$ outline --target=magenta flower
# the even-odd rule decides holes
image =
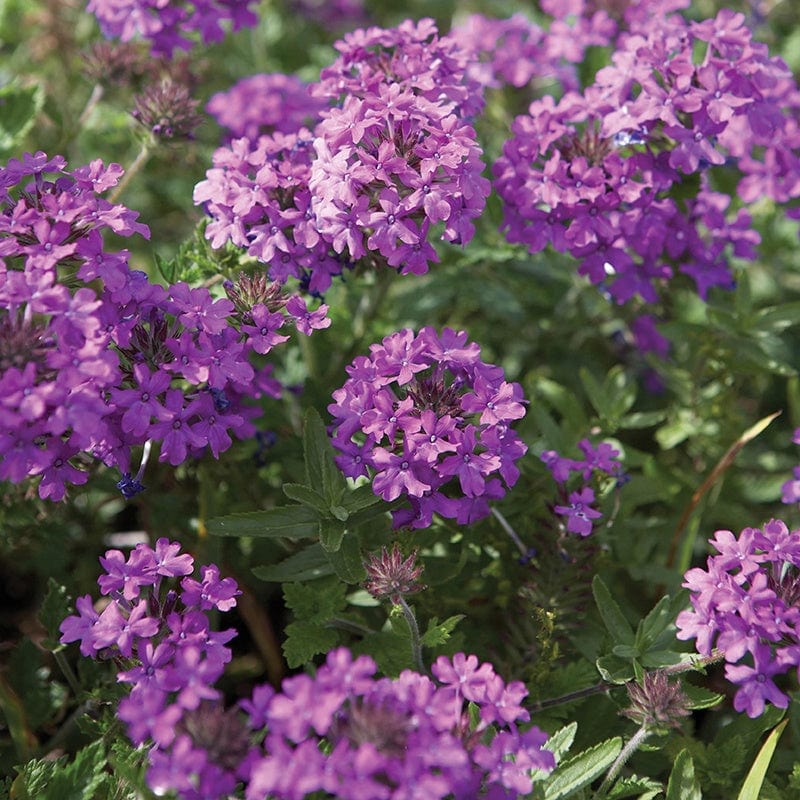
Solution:
[[[427,526],[434,512],[461,522],[477,520],[489,514],[488,500],[500,498],[519,476],[514,464],[528,449],[509,426],[525,413],[520,386],[506,382],[500,368],[480,362],[480,347],[466,340],[466,333],[445,329],[440,336],[431,328],[423,328],[418,335],[406,328],[371,346],[369,358],[359,357],[346,369],[350,376],[344,386],[335,392],[329,410],[334,417],[333,442],[340,452],[336,462],[350,478],[371,473],[375,492],[388,502],[406,496],[412,508],[393,511],[395,525]]]

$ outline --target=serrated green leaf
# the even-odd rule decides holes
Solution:
[[[326,623],[346,606],[346,588],[335,576],[328,576],[311,584],[295,582],[283,584],[283,590],[284,598],[287,606],[291,608],[296,620],[321,624]]]
[[[634,631],[599,575],[595,575],[592,584],[592,590],[597,606],[607,630],[615,644],[634,645]]]
[[[716,705],[724,699],[724,696],[715,692],[684,682],[683,686],[683,690],[689,701],[689,709],[696,710],[710,708]]]
[[[89,745],[79,751],[73,761],[64,765],[60,764],[51,774],[46,786],[36,794],[36,800],[93,800],[96,790],[104,780],[104,771],[106,764],[104,742],[100,740]]]
[[[328,508],[338,504],[346,489],[346,482],[342,473],[335,464],[333,448],[323,422],[316,410],[312,408],[305,414],[303,433],[303,442],[306,477],[306,483],[325,498]]]
[[[261,580],[273,582],[283,582],[312,580],[331,575],[333,571],[328,556],[319,543],[315,542],[302,550],[288,557],[276,565],[267,565],[256,567],[252,570],[253,574]]]
[[[612,654],[623,659],[632,659],[638,657],[640,653],[639,649],[636,647],[628,645],[615,645],[612,649]]]
[[[291,483],[284,483],[282,487],[283,492],[289,499],[301,504],[311,507],[321,514],[329,514],[329,509],[325,499],[318,492],[303,484]]]
[[[589,785],[613,763],[622,748],[622,741],[619,736],[600,743],[561,763],[544,784],[544,800],[560,800]]]
[[[346,532],[341,539],[339,549],[327,552],[328,558],[337,576],[347,584],[357,584],[364,580],[366,573],[363,563],[359,539],[356,535],[350,532]]]
[[[684,749],[677,756],[669,778],[665,800],[702,800],[702,794],[694,773],[694,763],[688,750]]]
[[[739,794],[737,800],[759,800],[759,794],[771,760],[778,742],[789,720],[783,720],[771,733],[760,750],[750,769]]]
[[[641,655],[640,659],[642,666],[648,669],[659,669],[676,665],[684,661],[685,654],[667,650],[650,650]]]
[[[290,539],[315,538],[319,532],[319,514],[313,509],[305,505],[281,506],[260,511],[238,513],[210,519],[205,523],[209,533],[216,536],[285,538]]]
[[[548,738],[544,748],[552,752],[555,757],[557,762],[561,762],[573,744],[578,727],[577,722],[572,722],[559,729]]]
[[[650,800],[655,797],[663,791],[663,786],[659,782],[649,778],[633,775],[618,780],[607,794],[606,800],[621,800],[624,798],[636,796],[639,800]]]
[[[435,617],[430,620],[428,627],[425,633],[421,638],[422,645],[428,647],[435,647],[445,643],[449,639],[452,632],[456,626],[466,615],[454,615],[440,623]]]
[[[338,635],[335,630],[316,623],[302,622],[292,622],[286,628],[286,639],[283,644],[283,650],[288,666],[293,669],[306,665],[316,655],[327,652],[338,644]]]
[[[61,649],[65,646],[59,642],[61,622],[71,613],[67,592],[65,587],[57,582],[53,577],[48,577],[47,590],[39,611],[38,618],[48,635],[43,642],[44,647],[53,652]]]

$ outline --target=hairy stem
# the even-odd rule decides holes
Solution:
[[[609,769],[601,785],[593,796],[593,800],[602,800],[607,794],[623,766],[649,736],[651,732],[649,725],[642,725],[626,744],[621,751]]]
[[[414,614],[403,597],[399,597],[399,604],[402,610],[411,634],[411,639],[412,655],[416,668],[420,674],[425,674],[425,668],[422,659],[421,642],[419,628]]]
[[[149,158],[151,153],[151,146],[149,141],[144,141],[138,154],[125,172],[121,180],[109,195],[108,200],[113,203],[117,201],[132,179],[141,169],[145,164]]]

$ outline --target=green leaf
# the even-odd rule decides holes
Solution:
[[[443,644],[448,641],[452,632],[456,626],[466,615],[453,615],[439,624],[436,617],[432,618],[425,633],[421,638],[422,645],[428,647],[435,647]]]
[[[49,769],[42,766],[42,762],[29,762],[23,772],[25,794],[20,794],[21,798],[36,800],[93,800],[96,790],[104,780],[104,772],[106,761],[103,741],[99,740],[80,750],[71,764],[62,759],[49,763],[53,766]]]
[[[624,798],[635,796],[640,800],[650,800],[663,792],[663,785],[659,782],[649,778],[632,775],[617,781],[606,796],[606,800],[620,800]]]
[[[335,630],[316,623],[302,622],[292,622],[286,628],[287,637],[283,645],[283,650],[288,666],[292,669],[306,665],[314,656],[327,652],[338,644],[338,635]]]
[[[220,536],[243,537],[243,536],[297,539],[317,537],[319,530],[319,513],[305,505],[293,505],[252,512],[236,513],[226,516],[209,519],[206,524],[209,534]]]
[[[638,625],[635,638],[636,645],[642,653],[651,646],[674,619],[670,597],[667,595],[662,597],[655,606]]]
[[[314,408],[307,411],[304,421],[303,438],[306,478],[306,483],[325,498],[328,508],[338,504],[346,488],[346,482],[343,475],[336,465],[334,459],[334,451],[322,420]]]
[[[262,580],[272,582],[282,582],[311,580],[327,576],[332,574],[333,568],[326,553],[317,541],[302,550],[288,557],[276,565],[268,565],[256,567],[252,571],[255,576]]]
[[[559,800],[568,796],[589,785],[613,763],[622,748],[622,741],[619,736],[600,743],[559,764],[544,785],[544,800]]]
[[[42,644],[53,653],[65,647],[59,642],[60,636],[60,624],[72,611],[68,599],[66,588],[57,582],[53,577],[48,577],[47,591],[41,605],[38,618],[48,635]]]
[[[699,786],[695,778],[693,761],[688,750],[684,749],[676,757],[673,768],[670,774],[665,800],[702,800],[702,794]]]
[[[689,709],[696,710],[710,708],[716,705],[724,699],[723,695],[708,690],[702,687],[696,686],[685,681],[683,685],[683,690],[689,701]]]
[[[771,733],[759,752],[750,769],[739,794],[737,800],[758,800],[761,787],[774,752],[781,735],[789,721],[784,719]]]
[[[346,606],[346,588],[336,577],[329,576],[312,584],[294,582],[284,584],[283,589],[284,598],[287,606],[292,609],[296,620],[319,623],[326,623]]]
[[[44,98],[44,93],[39,85],[24,87],[20,86],[15,80],[0,88],[0,155],[4,159],[14,154],[23,138],[33,126],[36,117],[43,106]]]
[[[341,504],[350,514],[372,506],[378,502],[380,498],[373,492],[372,484],[368,483],[358,487],[351,491],[344,494],[341,501]]]
[[[604,623],[615,644],[634,645],[634,635],[633,630],[616,602],[611,595],[607,587],[598,574],[594,576],[592,583],[592,589],[594,597]]]
[[[327,552],[329,561],[337,576],[347,584],[357,584],[363,581],[367,575],[363,563],[359,539],[355,534],[346,531],[340,541],[340,547],[336,550]]]
[[[323,518],[319,520],[318,527],[319,539],[323,549],[330,553],[334,553],[338,551],[341,545],[346,529],[345,524],[337,519]]]
[[[284,494],[291,500],[314,509],[321,514],[327,515],[329,511],[328,505],[323,497],[316,491],[302,484],[292,483],[285,483],[282,487]]]
[[[601,676],[605,681],[616,684],[620,684],[625,683],[634,678],[634,670],[633,665],[630,659],[624,659],[615,655],[609,655],[598,658],[595,663]]]
[[[578,726],[576,722],[571,722],[558,730],[547,739],[544,748],[552,752],[558,762],[560,762],[571,747],[574,741]]]

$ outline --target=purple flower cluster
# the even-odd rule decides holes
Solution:
[[[232,792],[246,767],[247,733],[238,740],[232,735],[222,744],[226,751],[218,754],[211,742],[225,733],[221,693],[212,687],[231,659],[231,651],[225,644],[235,636],[235,630],[211,631],[209,616],[210,610],[227,611],[234,608],[239,591],[233,578],[221,578],[216,565],[202,567],[200,580],[191,577],[195,562],[189,554],[180,554],[180,544],[161,538],[154,548],[140,543],[126,558],[120,550],[108,550],[100,562],[106,572],[97,580],[102,594],[111,600],[101,612],[95,611],[90,594],[76,600],[78,615],[68,617],[61,623],[61,643],[80,641],[80,653],[93,658],[112,659],[121,667],[116,680],[132,685],[130,693],[120,701],[117,714],[127,726],[128,735],[135,744],[152,743],[147,780],[153,790],[175,789],[187,799],[219,798]],[[201,737],[203,726],[215,723],[214,731],[205,731],[206,741]],[[181,578],[179,589],[170,588],[171,578]],[[239,757],[234,765],[227,757],[234,751]]]
[[[138,37],[149,40],[153,54],[171,57],[176,49],[190,50],[198,37],[204,44],[221,41],[225,35],[224,23],[229,23],[233,30],[256,25],[259,19],[251,8],[256,0],[181,0],[177,2],[166,2],[162,0],[88,0],[87,11],[95,15],[105,36],[119,38],[123,43]]]
[[[577,90],[579,84],[574,64],[582,62],[587,47],[592,45],[605,46],[616,31],[616,26],[604,11],[599,10],[588,18],[573,16],[571,25],[561,18],[553,20],[547,32],[520,12],[506,19],[489,18],[479,14],[472,14],[452,29],[450,35],[463,48],[474,55],[476,61],[467,68],[469,76],[478,80],[484,87],[497,87],[509,85],[519,88],[544,79],[557,79],[564,88]],[[565,3],[558,3],[551,13],[555,12]]]
[[[215,248],[229,240],[268,265],[275,280],[299,276],[312,291],[322,292],[343,266],[364,259],[372,265],[390,265],[403,273],[423,274],[439,257],[430,240],[433,230],[442,230],[442,240],[464,244],[475,234],[472,220],[481,213],[490,190],[475,132],[466,120],[482,108],[481,86],[465,74],[471,58],[450,37],[440,37],[432,20],[408,21],[393,29],[372,28],[356,31],[335,45],[341,54],[310,89],[316,104],[303,96],[279,128],[259,100],[243,117],[238,111],[245,97],[276,79],[261,75],[212,100],[213,112],[221,121],[241,117],[235,129],[249,138],[264,127],[275,126],[273,135],[255,140],[235,139],[215,153],[214,166],[195,190],[195,202],[203,205],[212,219],[206,233]],[[291,126],[319,111],[322,118],[312,133]],[[283,88],[292,99],[300,95],[300,87],[289,81]],[[274,90],[270,88],[266,105],[273,105]]]
[[[510,241],[524,243],[532,253],[550,245],[581,260],[580,272],[605,287],[619,304],[638,294],[648,303],[658,300],[658,286],[671,278],[676,269],[692,278],[703,298],[712,286],[731,287],[730,255],[753,259],[758,238],[744,209],[730,206],[730,197],[713,190],[711,166],[738,169],[738,195],[746,204],[763,195],[781,203],[800,195],[800,130],[797,123],[800,95],[784,62],[769,56],[764,45],[754,42],[741,14],[722,9],[715,19],[690,23],[679,15],[631,16],[630,30],[618,36],[611,64],[598,72],[594,83],[582,93],[568,92],[557,102],[548,96],[533,102],[527,115],[516,118],[502,156],[495,164],[496,187],[505,204],[504,226]],[[698,174],[698,189],[686,198],[686,175]],[[681,186],[681,200],[671,189]]]
[[[320,112],[328,105],[325,101],[311,97],[308,85],[295,76],[281,73],[253,75],[240,80],[227,91],[214,94],[206,106],[206,110],[226,131],[226,141],[244,137],[255,143],[261,135],[277,133],[288,134],[297,133],[301,128],[314,126],[318,120]]]
[[[227,710],[215,683],[232,657],[227,645],[235,631],[212,632],[207,613],[233,609],[239,590],[232,578],[221,578],[217,566],[202,567],[200,580],[191,577],[194,560],[166,539],[159,539],[154,549],[141,543],[127,557],[112,549],[100,560],[105,572],[97,581],[110,602],[98,613],[89,594],[76,601],[78,613],[61,622],[61,643],[79,642],[82,655],[115,660],[120,667],[117,681],[131,685],[131,693],[121,700],[117,712],[134,744],[149,747],[148,785],[158,794],[173,790],[183,800],[216,800],[228,796],[242,783],[247,800],[269,797],[299,800],[317,791],[346,800],[377,798],[400,800],[414,796],[468,798],[479,796],[513,798],[531,793],[533,770],[549,771],[556,765],[552,753],[543,748],[548,737],[535,726],[519,729],[530,717],[520,704],[528,692],[520,681],[506,684],[488,663],[480,664],[475,656],[439,657],[431,669],[435,679],[407,670],[396,679],[375,679],[376,663],[365,655],[355,659],[343,648],[330,652],[314,678],[301,674],[285,680],[279,693],[266,684],[255,688],[250,698]],[[180,589],[169,588],[175,578],[180,578]]]
[[[548,736],[534,726],[522,731],[516,723],[528,721],[529,713],[519,705],[528,692],[520,682],[505,684],[488,663],[480,664],[476,656],[459,653],[451,659],[441,656],[431,668],[435,680],[406,669],[397,679],[375,679],[376,664],[367,655],[353,659],[346,649],[333,650],[314,678],[302,674],[285,680],[279,695],[264,690],[246,706],[252,728],[267,727],[264,756],[254,762],[245,798],[255,800],[268,796],[281,800],[300,800],[314,792],[348,800],[406,800],[412,797],[464,799],[478,796],[512,798],[528,795],[532,789],[531,772],[537,769],[549,771],[556,765],[552,753],[542,748]]]
[[[760,716],[767,701],[780,708],[786,708],[790,698],[774,683],[774,678],[800,666],[800,530],[790,531],[782,521],[773,519],[761,528],[745,528],[737,538],[731,531],[719,530],[710,542],[719,554],[707,557],[707,569],[695,568],[685,573],[683,586],[691,591],[692,608],[681,612],[676,619],[679,639],[696,639],[696,648],[701,655],[709,656],[715,648],[724,653],[726,678],[738,687],[734,699],[734,708],[752,717]]]
[[[404,495],[411,507],[393,511],[395,526],[428,527],[434,512],[465,525],[489,514],[489,501],[503,497],[506,486],[513,486],[520,473],[515,463],[528,449],[509,425],[526,414],[520,385],[505,381],[502,368],[481,362],[479,345],[467,342],[467,334],[445,328],[441,335],[428,326],[415,335],[409,328],[391,335],[370,347],[370,355],[356,358],[347,369],[349,377],[344,386],[333,393],[334,403],[327,407],[334,418],[332,439],[341,454],[336,461],[347,477],[371,476],[374,492],[388,502]]]
[[[432,229],[442,224],[444,241],[466,244],[474,235],[472,220],[483,211],[490,184],[481,174],[484,166],[474,130],[467,120],[482,108],[481,86],[466,75],[470,59],[451,37],[440,37],[432,20],[426,18],[416,23],[407,21],[393,29],[372,28],[356,31],[336,44],[340,57],[323,71],[313,93],[337,103],[317,127],[310,185],[319,229],[337,253],[347,252],[353,260],[377,254],[402,273],[423,274],[439,258],[429,240]]]
[[[294,133],[266,135],[253,142],[246,138],[237,139],[216,151],[213,158],[214,167],[206,172],[206,179],[194,188],[194,203],[203,205],[210,218],[205,234],[215,249],[230,241],[267,266],[270,279],[283,283],[290,278],[298,278],[303,288],[314,293],[324,292],[330,286],[332,277],[342,272],[343,260],[331,251],[330,245],[320,234],[313,210],[309,183],[312,154],[312,136],[308,130],[302,129]]]
[[[593,505],[596,499],[591,483],[597,483],[608,477],[613,477],[618,484],[623,480],[622,464],[618,461],[621,452],[606,442],[600,442],[596,447],[586,438],[577,443],[585,458],[578,460],[560,456],[555,450],[543,451],[540,457],[560,487],[562,504],[553,505],[553,512],[565,519],[567,531],[585,537],[592,533],[594,520],[601,518],[602,514]],[[570,491],[567,485],[578,476],[580,480],[580,489]]]
[[[117,165],[104,166],[100,161],[68,172],[64,158],[37,153],[0,169],[0,479],[16,482],[40,475],[39,496],[58,501],[64,498],[67,484],[85,484],[89,474],[78,467],[94,457],[124,473],[120,488],[129,496],[142,486],[130,476],[131,448],[153,440],[161,443],[159,459],[175,465],[210,448],[215,457],[231,445],[230,435],[251,436],[258,409],[244,405],[243,399],[281,393],[268,365],[256,370],[250,363],[251,353],[265,354],[287,338],[280,330],[289,324],[305,334],[330,324],[324,306],[312,312],[300,296],[288,297],[262,279],[243,278],[228,288],[229,298],[215,298],[208,290],[179,283],[167,288],[149,282],[145,274],[128,268],[128,252],[106,252],[101,233],[105,229],[119,235],[150,234],[134,212],[97,196],[116,184],[123,170]]]

